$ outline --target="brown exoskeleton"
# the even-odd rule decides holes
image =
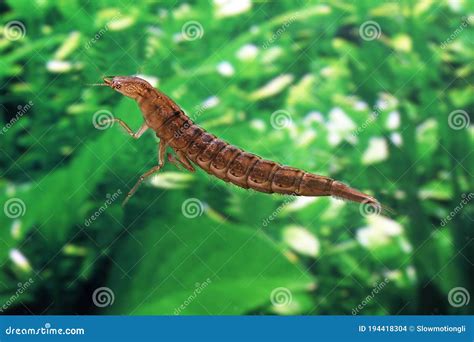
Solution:
[[[143,174],[127,195],[123,204],[127,202],[145,179],[162,168],[165,162],[165,154],[168,147],[175,151],[176,157],[168,156],[169,161],[180,164],[191,172],[195,171],[193,164],[197,165],[208,173],[221,179],[246,189],[252,189],[260,192],[298,195],[303,196],[333,196],[361,203],[366,203],[380,210],[381,206],[376,199],[333,179],[276,163],[244,151],[218,138],[192,122],[179,106],[165,94],[154,88],[146,81],[138,77],[124,76],[112,76],[104,78],[104,83],[99,85],[108,86],[120,93],[137,101],[144,118],[144,124],[134,133],[127,124],[118,118],[107,120],[117,122],[135,139],[139,139],[147,129],[151,128],[160,140],[158,148],[158,164]]]

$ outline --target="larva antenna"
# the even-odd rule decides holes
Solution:
[[[105,75],[107,76],[102,76],[102,79],[104,79],[104,83],[99,83],[101,84],[96,83],[92,84],[86,84],[84,85],[91,86],[110,86],[110,84],[108,83],[106,79],[112,78],[110,79],[112,79],[117,76]]]
[[[103,83],[99,84],[95,83],[97,84],[84,84],[87,86],[108,86],[108,84]]]

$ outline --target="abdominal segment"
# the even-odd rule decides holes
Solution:
[[[315,175],[296,168],[281,165],[273,161],[265,160],[258,156],[244,151],[218,138],[202,129],[184,115],[177,115],[166,123],[160,133],[160,138],[164,139],[175,151],[182,151],[190,160],[208,173],[227,182],[230,182],[240,187],[266,193],[274,193],[309,196],[326,196],[331,194],[333,180],[327,177]]]

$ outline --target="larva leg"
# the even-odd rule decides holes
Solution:
[[[187,169],[188,171],[193,172],[195,171],[195,168],[194,168],[189,160],[183,152],[179,151],[177,152],[176,153],[176,157],[169,153],[168,154],[168,161],[169,161],[179,168],[179,164],[180,165]]]
[[[144,180],[153,174],[157,172],[164,166],[165,160],[165,153],[167,145],[167,144],[164,140],[160,140],[159,146],[158,149],[158,165],[155,166],[140,176],[140,177],[136,183],[131,190],[130,190],[122,204],[122,206],[126,206],[125,205],[134,194]]]
[[[181,170],[181,166],[182,164],[178,162],[177,158],[173,155],[171,153],[167,153],[167,159],[170,163],[174,165],[179,169]]]
[[[132,138],[137,139],[139,139],[148,128],[149,128],[145,121],[137,132],[133,132],[131,128],[123,121],[121,119],[115,118],[110,118],[104,120],[100,122],[101,125],[105,125],[108,123],[114,122],[118,122]]]

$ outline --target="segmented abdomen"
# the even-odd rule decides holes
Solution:
[[[263,159],[258,156],[244,151],[218,138],[196,125],[183,112],[177,112],[175,116],[169,119],[160,130],[159,137],[167,142],[174,150],[184,152],[189,159],[210,174],[244,188],[250,188],[260,192],[315,196],[321,196],[330,195],[333,180],[329,178],[312,174],[299,169],[281,165],[275,162]]]

